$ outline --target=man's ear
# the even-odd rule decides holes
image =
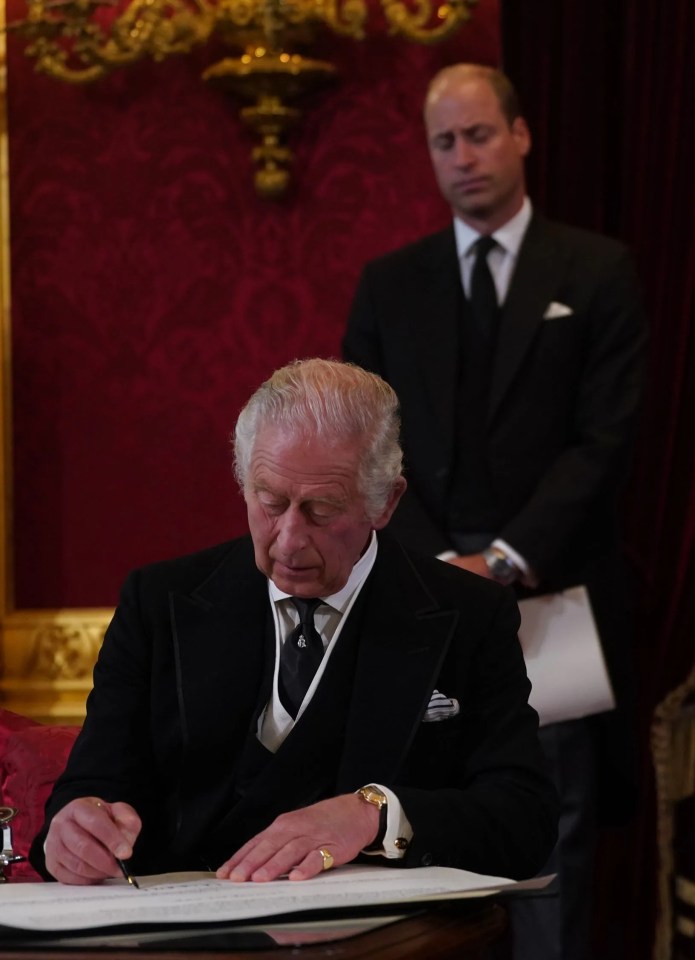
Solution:
[[[378,530],[382,529],[387,525],[393,514],[401,498],[407,487],[407,482],[403,476],[400,476],[394,485],[386,505],[379,517],[372,520],[372,526],[374,530]]]
[[[520,156],[525,157],[529,154],[531,147],[531,135],[526,121],[522,116],[517,116],[512,123],[511,128],[512,134],[518,146]]]

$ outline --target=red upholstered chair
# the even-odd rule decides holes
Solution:
[[[0,805],[18,808],[18,813],[11,823],[13,849],[15,854],[27,855],[32,840],[42,825],[44,806],[55,780],[64,768],[68,755],[79,730],[77,726],[46,725],[0,708]],[[41,879],[27,861],[8,867],[7,874],[10,879]]]

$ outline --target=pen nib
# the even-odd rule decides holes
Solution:
[[[123,860],[116,858],[120,869],[127,883],[137,889],[140,889],[139,884],[136,878],[130,873]]]

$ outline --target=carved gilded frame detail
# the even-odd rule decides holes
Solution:
[[[12,506],[12,386],[8,134],[6,101],[7,83],[4,24],[5,20],[5,1],[0,0],[0,706],[48,722],[79,723],[83,717],[86,696],[91,686],[91,674],[104,631],[113,612],[108,609],[16,609],[14,604],[13,555],[14,540]]]

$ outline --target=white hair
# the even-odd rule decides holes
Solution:
[[[234,438],[234,467],[237,480],[244,492],[256,437],[261,427],[270,425],[284,429],[289,436],[315,436],[329,443],[358,438],[362,445],[357,478],[358,488],[365,500],[367,516],[373,520],[382,513],[402,472],[402,452],[399,442],[400,421],[396,394],[386,382],[376,375],[354,365],[334,360],[309,359],[293,362],[278,370],[252,395],[237,419]]]

